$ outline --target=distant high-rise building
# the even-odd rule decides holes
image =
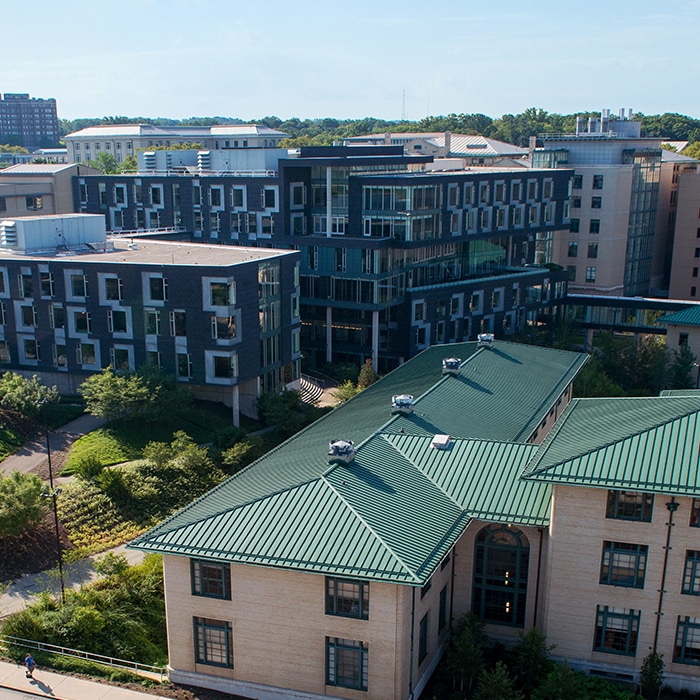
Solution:
[[[22,146],[32,151],[39,148],[57,146],[59,142],[58,121],[56,103],[55,99],[30,98],[29,94],[15,94],[5,93],[0,100],[0,143]]]

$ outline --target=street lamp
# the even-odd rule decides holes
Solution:
[[[48,466],[49,483],[50,493],[41,493],[42,496],[52,499],[58,561],[61,591],[61,600],[65,605],[65,588],[63,567],[62,560],[62,549],[60,537],[59,523],[57,505],[57,497],[60,492],[60,488],[54,488],[51,458],[50,442],[47,409],[47,404],[48,400],[46,398],[39,401],[43,408],[45,435]]]

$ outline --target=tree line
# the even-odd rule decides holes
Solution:
[[[479,113],[451,113],[446,115],[430,116],[416,121],[402,120],[384,120],[371,117],[356,119],[317,118],[313,119],[282,119],[276,116],[268,116],[249,121],[227,117],[194,117],[182,119],[112,116],[99,118],[59,119],[60,136],[94,125],[139,123],[157,126],[210,126],[220,124],[260,124],[288,133],[290,137],[282,146],[331,145],[335,141],[371,133],[398,132],[451,132],[489,137],[523,147],[527,147],[530,137],[542,133],[574,133],[577,118],[599,117],[599,111],[588,111],[566,114],[551,113],[541,108],[530,107],[518,114],[505,114],[497,118]],[[634,113],[632,119],[641,121],[642,135],[681,141],[700,142],[700,119],[676,113],[653,115]]]

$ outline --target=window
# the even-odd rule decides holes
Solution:
[[[209,191],[210,206],[215,207],[221,207],[223,199],[223,186],[216,187],[212,186]]]
[[[625,491],[609,491],[608,496],[606,514],[607,518],[647,522],[651,522],[653,507],[653,494],[648,494]]]
[[[145,333],[151,335],[160,335],[160,311],[152,309],[145,309]]]
[[[576,266],[574,265],[568,265],[567,268],[568,276],[568,280],[572,282],[576,280]]]
[[[110,350],[110,363],[115,371],[127,371],[131,369],[130,354],[128,348],[114,348]]]
[[[108,312],[108,331],[112,333],[128,333],[127,312],[124,310],[110,310]]]
[[[114,200],[116,204],[124,204],[126,201],[126,185],[115,185],[114,192]]]
[[[76,333],[84,334],[88,334],[92,331],[91,324],[91,317],[89,312],[83,311],[74,311],[74,327]]]
[[[586,267],[586,274],[585,281],[588,282],[595,282],[596,280],[596,267],[591,266],[587,266],[589,267]]]
[[[254,213],[249,213],[247,219],[248,235],[257,235],[257,215]]]
[[[54,294],[54,278],[53,274],[47,271],[43,271],[45,272],[40,272],[40,277],[41,297],[52,297]]]
[[[276,188],[271,188],[267,187],[263,188],[262,195],[262,205],[264,209],[272,209],[276,208],[276,195],[277,191]]]
[[[24,339],[23,343],[24,355],[24,359],[31,361],[38,361],[39,358],[38,345],[37,341],[34,339]]]
[[[158,205],[162,204],[162,186],[151,186],[150,189],[151,203],[154,205]]]
[[[33,298],[33,281],[32,276],[30,272],[24,272],[18,275],[19,296],[22,298]]]
[[[522,627],[524,625],[527,593],[527,582],[529,563],[529,544],[525,535],[516,528],[497,525],[491,525],[482,529],[478,535],[475,546],[473,601],[472,608],[475,613],[488,622]]]
[[[0,341],[0,362],[6,362],[4,363],[10,362],[10,355],[9,346],[7,341]]]
[[[594,234],[599,234],[600,232],[600,220],[598,219],[591,219],[589,223],[589,233]]]
[[[231,378],[235,376],[235,357],[230,355],[213,355],[213,376],[216,378]]]
[[[35,308],[31,305],[23,305],[19,308],[21,309],[21,325],[28,327],[36,327],[37,323],[37,312]]]
[[[90,343],[80,342],[77,346],[76,352],[78,364],[94,365],[97,364],[95,343]]]
[[[186,315],[185,311],[171,311],[169,316],[170,318],[170,332],[171,336],[182,337],[186,336]]]
[[[65,314],[62,305],[58,304],[53,304],[49,306],[49,317],[50,327],[53,329],[61,329],[65,327]]]
[[[636,588],[643,588],[648,549],[647,545],[641,545],[604,541],[600,579],[601,584],[631,587]]]
[[[54,366],[59,367],[67,367],[67,348],[65,344],[54,344],[52,352],[53,356],[53,362]]]
[[[571,207],[574,208],[581,208],[581,197],[579,196],[573,196],[571,200]]]
[[[31,211],[43,209],[43,198],[40,196],[26,196],[26,209]]]
[[[369,618],[369,583],[337,578],[326,578],[326,614],[365,619]]]
[[[574,218],[570,220],[570,232],[578,233],[580,230],[580,219],[576,218]]]
[[[236,336],[236,316],[227,316],[223,317],[213,316],[211,321],[212,325],[212,339],[234,339]]]
[[[678,617],[676,639],[674,647],[673,661],[680,663],[691,664],[700,664],[700,618],[694,617]]]
[[[594,646],[594,651],[634,656],[636,652],[637,639],[641,613],[635,610],[605,606],[597,606]]]
[[[122,299],[122,281],[118,278],[105,278],[105,299],[112,301],[117,301]]]
[[[232,207],[238,209],[245,208],[245,189],[241,187],[234,187],[232,190]]]
[[[574,175],[572,179],[572,188],[575,189],[581,189],[583,185],[583,176],[581,175]]]
[[[326,637],[326,685],[343,687],[361,690],[367,690],[368,672],[368,645],[364,642],[331,637]]]
[[[568,257],[577,257],[578,251],[578,242],[574,241],[569,241],[568,246]]]
[[[178,352],[176,355],[176,370],[178,378],[192,378],[192,363],[190,354]]]
[[[598,256],[598,243],[588,243],[588,252],[587,257],[590,258],[597,258]]]
[[[698,498],[692,500],[690,521],[689,523],[690,527],[700,527],[700,499],[696,499]]]
[[[700,595],[700,551],[692,550],[686,550],[685,568],[681,593],[689,595]]]
[[[196,662],[209,665],[233,668],[233,650],[232,629],[230,623],[214,619],[194,617],[195,654]]]
[[[149,287],[150,299],[154,301],[167,301],[167,280],[160,276],[151,276],[149,279]]]
[[[602,197],[598,196],[593,196],[591,200],[591,208],[594,209],[601,209],[602,207]]]
[[[232,282],[210,282],[210,305],[215,306],[228,306],[235,303],[235,288]]]
[[[593,175],[593,181],[592,188],[598,190],[603,189],[603,185],[604,177],[603,175]]]
[[[440,631],[446,626],[447,622],[447,613],[448,591],[448,585],[446,584],[440,592],[439,601],[439,609],[438,630]]]
[[[427,657],[428,651],[429,623],[429,612],[427,612],[420,621],[419,632],[419,638],[418,661],[419,665]]]
[[[191,578],[192,594],[200,596],[217,598],[231,600],[231,586],[230,565],[227,563],[221,563],[203,560],[192,559],[191,562]]]
[[[82,274],[70,274],[71,295],[74,297],[81,298],[85,298],[88,294],[86,277]]]
[[[421,588],[421,598],[422,600],[431,588],[432,586],[432,581],[430,578]]]

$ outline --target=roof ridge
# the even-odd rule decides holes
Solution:
[[[326,477],[326,472],[317,478],[323,481],[332,492],[344,503],[346,507],[386,549],[401,566],[404,570],[416,583],[420,583],[420,579],[417,575],[387,543],[365,519],[357,511],[347,500],[330,482]]]
[[[639,437],[645,433],[657,430],[662,427],[674,422],[687,418],[691,415],[700,413],[700,407],[698,409],[687,411],[673,417],[657,422],[652,426],[635,431],[619,439],[614,439],[590,449],[570,455],[566,459],[555,462],[539,470],[531,469],[527,466],[525,472],[523,472],[522,478],[532,478],[539,473],[544,473],[554,468],[575,460],[580,459],[586,455],[592,455],[596,453],[609,448],[616,444],[622,443]],[[570,416],[563,416],[558,422],[559,426],[556,431],[553,429],[542,444],[543,448],[554,432],[558,433]],[[573,399],[571,406],[575,400],[578,403],[584,399]],[[621,398],[641,398],[639,397],[618,397]],[[667,398],[685,398],[683,397],[664,397]],[[542,458],[547,451],[543,449],[543,450]],[[658,398],[656,397],[640,397],[643,398]],[[537,454],[534,459],[537,460]]]

